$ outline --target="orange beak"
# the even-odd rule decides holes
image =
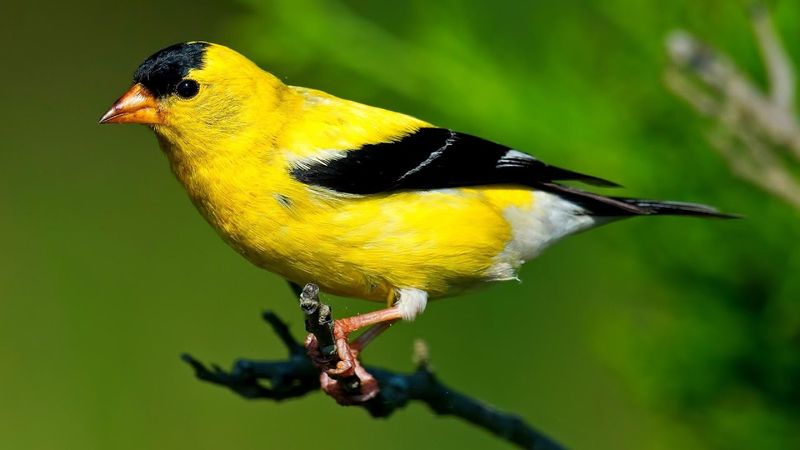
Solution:
[[[137,83],[130,88],[123,96],[119,98],[111,108],[103,116],[99,122],[100,124],[115,123],[158,124],[164,123],[155,98],[143,85]]]

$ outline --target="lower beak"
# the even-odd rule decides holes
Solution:
[[[164,123],[163,122],[156,100],[149,90],[142,85],[138,83],[130,88],[123,96],[118,99],[115,103],[103,116],[99,121],[100,124],[113,123],[158,124]]]

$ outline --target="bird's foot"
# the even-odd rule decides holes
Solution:
[[[336,352],[329,355],[323,354],[319,347],[319,343],[313,334],[309,334],[305,343],[306,350],[311,360],[320,371],[320,385],[324,392],[331,396],[341,405],[350,405],[363,403],[376,396],[379,391],[378,383],[370,373],[363,367],[358,358],[360,352],[369,340],[359,338],[352,345],[348,341],[349,332],[354,331],[348,327],[349,322],[335,321],[333,330],[336,348]]]
[[[377,381],[364,369],[359,360],[359,355],[366,345],[397,321],[404,317],[404,308],[392,307],[351,317],[333,321],[330,307],[319,302],[317,285],[307,284],[300,293],[300,304],[306,315],[306,329],[311,332],[305,343],[306,350],[312,362],[320,371],[320,384],[323,390],[343,405],[363,403],[376,396],[379,390]],[[349,337],[352,332],[368,328],[350,344]]]
[[[320,388],[327,394],[332,397],[341,405],[350,405],[361,404],[373,398],[378,394],[380,390],[377,382],[371,374],[365,370],[359,361],[355,358],[353,365],[354,377],[336,378],[330,375],[325,371],[321,371],[320,376]]]

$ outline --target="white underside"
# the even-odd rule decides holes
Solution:
[[[533,191],[532,207],[507,207],[503,212],[504,217],[511,224],[512,232],[512,237],[501,254],[496,257],[496,263],[490,270],[489,277],[499,280],[516,279],[518,268],[524,263],[536,257],[546,248],[564,237],[585,230],[601,223],[598,219],[589,215],[579,206],[556,195],[541,191]]]
[[[524,207],[507,207],[502,213],[511,226],[513,236],[504,249],[496,258],[496,264],[489,270],[488,277],[494,280],[502,280],[517,279],[517,271],[521,265],[537,256],[546,248],[564,237],[606,222],[607,220],[590,216],[579,206],[556,195],[540,191],[533,191],[531,205]],[[398,289],[395,306],[401,310],[403,320],[413,320],[424,311],[429,297],[425,291],[411,288]]]

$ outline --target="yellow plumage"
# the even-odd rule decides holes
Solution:
[[[480,139],[435,128],[420,119],[338,98],[324,92],[286,85],[239,54],[223,46],[204,43],[175,45],[149,57],[136,73],[134,86],[105,117],[102,121],[146,123],[154,129],[174,171],[205,218],[230,245],[255,264],[300,284],[313,281],[330,293],[389,302],[404,289],[420,290],[432,298],[447,296],[491,280],[514,278],[518,267],[556,239],[623,215],[664,214],[719,215],[712,209],[698,205],[602,197],[557,185],[553,180],[576,179],[608,185],[606,181],[549,166],[525,154]],[[417,148],[400,142],[426,133],[441,139],[419,157]],[[402,151],[419,159],[401,170],[393,166],[408,164]],[[383,183],[384,170],[391,181]]]
[[[314,90],[286,86],[242,57],[216,45],[208,50],[207,67],[188,73],[191,78],[210,85],[223,74],[238,71],[239,83],[228,83],[213,95],[220,100],[206,109],[215,124],[218,110],[226,111],[222,126],[207,127],[202,116],[197,120],[191,105],[174,101],[188,111],[173,106],[165,124],[155,126],[174,171],[201,212],[230,245],[255,264],[300,284],[313,281],[330,293],[381,301],[388,300],[396,288],[412,287],[428,292],[433,298],[449,295],[495,277],[490,271],[510,238],[511,229],[501,212],[509,205],[525,206],[531,204],[531,190],[509,187],[469,188],[424,192],[405,192],[362,197],[335,195],[322,189],[313,189],[291,178],[287,169],[287,161],[331,157],[335,152],[356,149],[365,144],[389,141],[429,124],[409,116],[348,101]],[[244,107],[230,106],[238,100]]]
[[[230,49],[214,44],[195,42],[170,46],[149,57],[136,71],[133,85],[101,119],[101,123],[138,123],[152,126],[175,174],[203,216],[232,247],[255,264],[300,285],[313,281],[327,292],[389,303],[388,308],[336,321],[333,327],[337,359],[322,358],[318,342],[310,338],[305,345],[320,371],[320,387],[343,404],[361,403],[377,395],[378,386],[357,360],[365,345],[397,320],[414,318],[424,310],[428,299],[449,296],[490,281],[516,278],[518,268],[558,239],[624,216],[670,214],[726,217],[704,205],[603,196],[566,186],[560,182],[572,180],[613,187],[611,182],[546,164],[525,153],[473,136],[441,128],[406,115],[338,98],[320,91],[289,86]],[[355,394],[339,386],[337,380],[358,377],[361,388]],[[350,332],[370,326],[352,344],[347,341]]]

